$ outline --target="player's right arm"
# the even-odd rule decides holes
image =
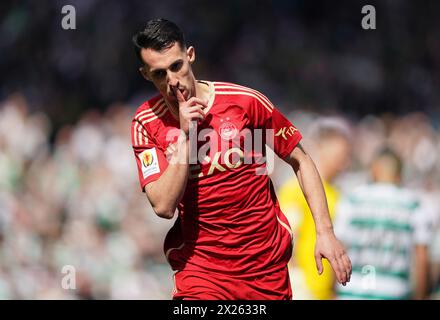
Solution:
[[[175,94],[179,103],[179,119],[181,132],[176,143],[172,149],[171,157],[168,166],[161,176],[156,180],[149,183],[145,186],[145,192],[153,209],[158,216],[164,218],[169,219],[173,218],[178,204],[183,196],[187,183],[189,172],[189,132],[192,121],[203,120],[205,116],[203,110],[208,104],[204,101],[195,97],[186,101],[181,93],[178,89],[174,89]]]
[[[150,203],[154,211],[159,217],[167,219],[173,218],[178,204],[180,201],[183,195],[188,177],[188,148],[189,142],[186,136],[179,136],[177,144],[178,147],[172,152],[170,163],[159,179],[148,183],[145,187],[145,192]]]

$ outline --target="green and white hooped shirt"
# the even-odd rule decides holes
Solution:
[[[335,229],[336,235],[345,245],[352,263],[353,269],[351,280],[346,286],[337,285],[337,295],[339,299],[405,299],[410,298],[412,289],[410,278],[412,259],[412,251],[415,244],[428,244],[432,233],[431,216],[423,208],[419,199],[414,192],[391,184],[380,184],[376,183],[359,187],[341,200],[336,213]]]

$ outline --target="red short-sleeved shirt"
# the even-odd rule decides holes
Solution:
[[[265,172],[266,163],[261,161],[265,155],[264,144],[268,144],[280,158],[288,156],[301,139],[301,134],[272,104],[265,96],[255,90],[229,83],[219,82],[206,82],[211,88],[211,97],[204,121],[197,126],[197,150],[190,166],[190,175],[184,195],[178,206],[179,216],[165,239],[164,251],[173,269],[218,272],[224,274],[253,276],[271,272],[285,267],[291,256],[292,246],[292,234],[287,220],[280,209],[271,180]],[[177,138],[179,123],[173,116],[160,95],[139,106],[132,123],[132,141],[142,190],[150,182],[157,180],[168,166],[167,154]]]

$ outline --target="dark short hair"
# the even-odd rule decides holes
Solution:
[[[144,30],[140,31],[134,35],[132,39],[136,55],[143,64],[144,62],[141,56],[141,50],[144,49],[150,48],[156,51],[160,51],[170,47],[177,42],[183,50],[186,47],[184,35],[181,29],[174,23],[168,20],[162,18],[154,19],[148,21]]]
[[[402,174],[403,168],[403,163],[401,158],[395,150],[390,147],[391,146],[385,145],[382,149],[378,150],[378,151],[375,157],[375,160],[382,159],[388,159],[392,161],[393,163],[393,169],[395,174],[400,175]]]

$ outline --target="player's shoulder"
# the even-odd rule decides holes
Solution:
[[[163,117],[167,109],[165,101],[162,95],[159,94],[148,100],[142,103],[136,110],[132,119],[132,123],[139,123],[145,126],[150,123],[152,123],[157,119]]]
[[[271,111],[274,107],[270,100],[261,92],[253,88],[234,83],[229,82],[225,82],[215,81],[214,84],[215,89],[215,93],[217,97],[221,97],[226,100],[230,100],[238,102],[242,102],[246,104],[257,102],[265,107]]]
[[[214,82],[213,82],[215,89],[216,94],[227,95],[245,98],[249,99],[251,97],[264,97],[264,95],[259,91],[253,88],[234,83],[228,82],[224,82],[216,81]]]

